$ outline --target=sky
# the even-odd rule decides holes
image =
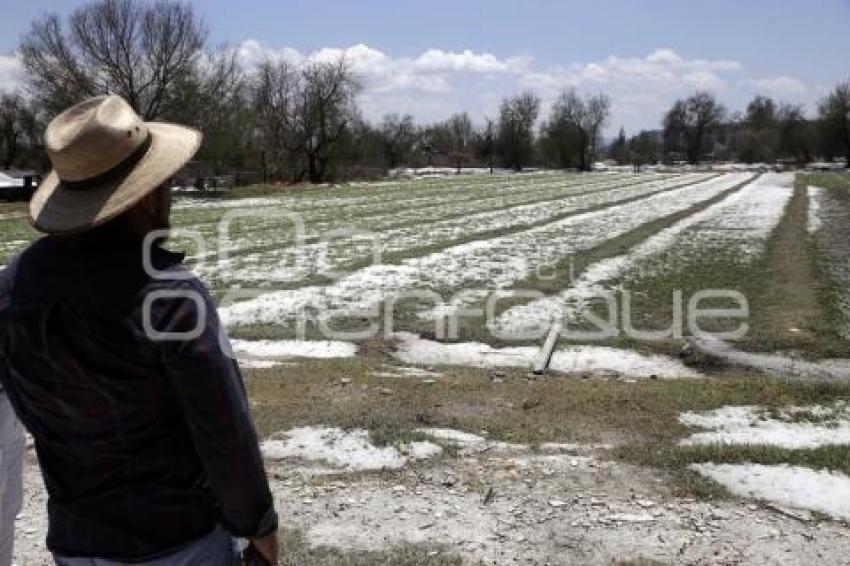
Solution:
[[[193,0],[193,6],[209,28],[210,44],[236,47],[247,68],[268,57],[298,60],[331,58],[344,52],[364,86],[361,101],[364,117],[376,121],[389,112],[411,112],[421,123],[444,118],[454,112],[468,111],[475,121],[497,116],[500,99],[532,88],[543,101],[543,118],[560,91],[572,87],[582,94],[607,93],[612,99],[612,111],[607,130],[609,135],[623,126],[629,134],[659,127],[664,112],[674,100],[700,89],[712,91],[731,111],[742,110],[753,96],[760,93],[803,105],[812,114],[818,100],[839,82],[850,78],[850,0],[629,0],[604,0],[577,2],[570,0],[437,0],[419,1]],[[0,0],[0,89],[20,86],[24,76],[14,50],[33,18],[49,10],[65,15],[87,2],[83,0]]]

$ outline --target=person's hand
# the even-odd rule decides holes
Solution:
[[[250,539],[250,545],[246,552],[250,553],[252,552],[264,563],[271,566],[277,566],[278,562],[278,549],[277,532],[272,533],[263,537]]]

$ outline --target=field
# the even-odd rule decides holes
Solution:
[[[239,189],[227,197],[177,196],[173,208],[174,236],[167,246],[188,251],[187,262],[211,289],[241,365],[283,517],[287,563],[351,564],[562,563],[838,563],[850,548],[846,527],[850,506],[834,502],[850,492],[850,362],[845,360],[850,334],[850,176],[838,174],[685,171],[633,173],[474,175],[276,190],[270,186]],[[35,237],[18,205],[0,207],[0,266]],[[33,564],[45,558],[32,548],[43,528],[40,482],[28,478],[29,501],[21,522],[33,531],[18,545]],[[563,325],[547,374],[538,377],[528,371],[553,323]]]

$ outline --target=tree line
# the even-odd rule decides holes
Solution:
[[[217,172],[260,171],[264,180],[324,182],[331,179],[380,176],[399,166],[447,165],[458,169],[470,165],[520,169],[537,166],[590,170],[598,160],[607,158],[623,164],[719,160],[798,163],[843,157],[850,165],[850,81],[841,84],[819,102],[816,118],[808,118],[801,107],[758,95],[742,113],[730,113],[710,92],[699,92],[675,102],[663,117],[661,128],[627,138],[623,129],[609,145],[601,137],[610,120],[611,99],[603,94],[581,96],[573,89],[564,89],[548,109],[542,108],[540,98],[530,90],[505,98],[498,107],[498,114],[477,125],[465,111],[434,123],[419,125],[411,114],[388,113],[375,124],[363,118],[359,104],[362,84],[343,55],[333,60],[294,62],[268,58],[252,69],[243,68],[234,49],[209,47],[207,27],[189,4],[173,0],[95,0],[63,18],[49,13],[33,21],[18,49],[26,75],[26,87],[21,91],[0,93],[0,167],[47,169],[41,136],[47,119],[85,97],[108,93],[121,94],[144,119],[174,121],[198,127],[205,132],[205,143],[197,158]]]

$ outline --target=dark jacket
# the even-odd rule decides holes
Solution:
[[[150,257],[155,268],[169,272],[166,280],[153,279],[143,269],[141,244],[102,228],[86,235],[66,238],[46,237],[34,243],[0,273],[0,379],[21,421],[32,435],[49,497],[48,549],[63,555],[141,561],[165,555],[210,531],[218,521],[237,537],[265,536],[278,525],[239,368],[222,350],[220,325],[214,306],[202,284],[181,267],[182,256],[155,247]],[[190,332],[201,318],[196,338],[162,341],[145,330],[145,320],[156,332]],[[145,296],[154,299],[145,313]]]

